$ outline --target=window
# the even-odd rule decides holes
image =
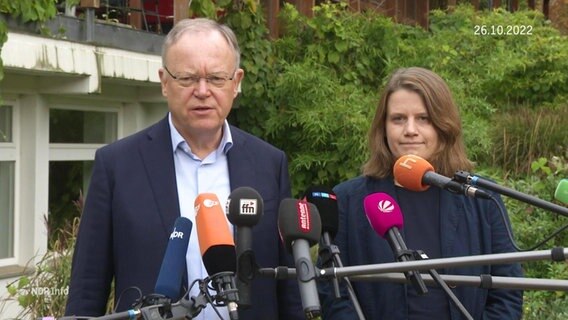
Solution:
[[[15,161],[0,161],[0,190],[2,190],[0,193],[0,259],[10,258],[14,257],[14,180],[15,172],[14,167]]]
[[[57,237],[56,230],[69,230],[65,228],[71,225],[74,218],[80,216],[81,205],[78,201],[81,194],[86,194],[92,170],[94,156],[96,149],[117,139],[118,131],[118,108],[99,107],[104,111],[94,111],[80,106],[74,107],[63,106],[58,108],[52,107],[49,111],[49,136],[50,150],[49,173],[49,195],[48,208],[49,212],[48,227],[49,232],[48,239],[50,245]]]
[[[58,109],[50,109],[50,121],[49,125],[50,143],[92,143],[105,144],[116,140],[117,136],[117,113],[113,112],[104,112]]]
[[[15,210],[14,205],[15,193],[15,162],[16,152],[13,137],[13,111],[12,106],[6,105],[1,105],[0,108],[0,259],[14,258],[14,214]]]
[[[0,143],[12,142],[12,110],[11,106],[0,106]]]

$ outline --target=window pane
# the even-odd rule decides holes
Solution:
[[[12,142],[12,107],[10,106],[0,106],[0,143],[3,142]]]
[[[79,217],[82,206],[78,201],[81,193],[85,196],[89,181],[94,161],[53,161],[49,163],[49,200],[48,239],[50,244],[58,238],[57,230],[64,230],[71,225],[75,217]]]
[[[0,162],[0,259],[13,257],[14,253],[13,249],[14,245],[14,178],[15,162],[11,161],[9,162]]]
[[[109,143],[117,139],[117,113],[113,112],[103,112],[55,109],[50,109],[50,123],[49,125],[50,143]]]

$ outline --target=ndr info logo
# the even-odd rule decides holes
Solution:
[[[69,287],[62,288],[42,287],[33,287],[30,289],[25,291],[29,291],[32,295],[43,295],[48,296],[63,295],[67,296],[69,291]]]

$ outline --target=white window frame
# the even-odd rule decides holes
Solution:
[[[78,143],[49,143],[49,162],[56,161],[85,161],[94,160],[94,156],[97,149],[107,144],[107,143],[96,144]],[[49,106],[49,110],[56,109],[61,109],[77,111],[106,112],[113,112],[117,114],[117,130],[116,135],[118,140],[120,138],[122,118],[122,109],[119,103],[114,104],[107,102],[103,102],[109,107],[93,106],[93,101],[89,101],[89,105],[75,102],[71,103],[67,102],[50,101]]]
[[[18,214],[19,210],[20,195],[19,191],[19,174],[20,170],[19,151],[20,139],[19,134],[20,130],[19,123],[19,110],[17,100],[8,100],[5,96],[0,104],[1,106],[12,106],[12,142],[0,142],[0,162],[14,161],[14,197],[13,201],[14,205],[13,218],[14,223],[12,232],[13,238],[13,257],[7,258],[0,258],[0,267],[8,266],[17,264],[20,252],[20,238],[17,231],[20,229],[20,218]]]

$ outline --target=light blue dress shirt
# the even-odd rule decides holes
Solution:
[[[226,202],[230,194],[230,186],[227,153],[233,144],[230,129],[227,121],[225,120],[221,142],[217,148],[203,159],[199,159],[191,150],[188,144],[173,125],[170,112],[168,116],[173,149],[177,186],[181,215],[191,220],[193,224],[186,257],[189,287],[194,280],[206,278],[208,274],[203,264],[200,251],[195,220],[194,201],[200,193],[216,193],[224,212]],[[209,303],[195,319],[220,319]],[[227,307],[217,308],[223,319],[229,319]],[[199,296],[199,286],[194,285],[190,290],[190,296]],[[233,235],[232,225],[227,221],[230,231]],[[213,291],[211,295],[217,293]]]

